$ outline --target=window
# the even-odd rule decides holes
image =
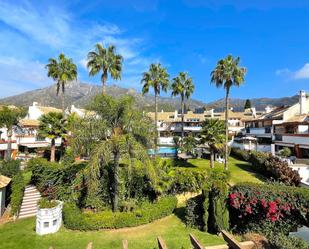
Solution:
[[[55,220],[57,219],[53,220],[53,225],[54,227],[57,223],[57,220]]]
[[[169,116],[170,119],[173,119],[174,117],[174,115]]]
[[[44,228],[48,228],[49,226],[49,222],[45,222],[43,223],[44,227]]]

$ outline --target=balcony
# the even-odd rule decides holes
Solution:
[[[257,128],[253,128],[247,127],[246,129],[246,133],[249,134],[257,136],[266,137],[271,137],[271,127],[265,127]]]

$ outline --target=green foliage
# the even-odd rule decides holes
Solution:
[[[25,116],[26,116],[26,110],[22,108],[15,108],[17,107],[12,108],[7,106],[4,106],[0,108],[0,127],[4,127],[10,131],[8,132],[10,132],[13,126],[18,124],[19,120]]]
[[[186,137],[185,136],[181,142],[182,146],[181,145],[181,150],[187,153],[189,153],[193,154],[194,152],[194,150],[197,144],[197,140],[190,134]]]
[[[37,186],[37,187],[44,196],[52,195],[53,198],[61,200],[71,200],[76,198],[78,192],[80,195],[79,189],[82,183],[78,182],[80,180],[79,176],[85,167],[85,164],[74,164],[64,165],[48,161],[42,158],[35,158],[28,161],[28,167],[32,172],[31,182]]]
[[[253,169],[258,172],[262,174],[270,179],[274,179],[274,180],[285,184],[286,185],[295,186],[299,186],[301,179],[298,172],[289,167],[287,163],[280,160],[279,158],[275,157],[268,153],[252,151],[246,151],[234,148],[233,147],[232,152],[237,158],[251,162]]]
[[[309,190],[305,188],[301,188],[275,184],[263,184],[243,183],[233,186],[230,190],[228,203],[230,212],[231,224],[239,231],[244,231],[251,228],[263,225],[263,231],[266,222],[273,224],[277,232],[287,232],[293,225],[309,224]]]
[[[108,76],[109,73],[113,79],[116,80],[120,80],[121,78],[122,66],[123,58],[120,54],[116,54],[116,50],[115,46],[111,45],[106,48],[102,45],[98,43],[95,46],[95,50],[88,53],[87,63],[87,67],[89,71],[89,75],[91,76],[95,76],[97,74],[101,71],[102,73],[101,77],[103,85],[103,94],[105,94],[105,86]]]
[[[41,198],[38,203],[38,207],[41,209],[52,208],[56,207],[59,203],[57,201],[53,200],[49,200],[46,198]]]
[[[246,101],[244,107],[245,110],[248,109],[252,107],[250,99],[246,99]]]
[[[18,160],[8,160],[10,161],[2,160],[4,161],[0,161],[0,175],[4,175],[11,178],[20,172],[20,161]]]
[[[205,225],[204,220],[208,220],[207,218],[208,212],[204,212],[205,208],[204,210],[203,204],[208,201],[205,200],[209,198],[205,199],[203,195],[196,195],[198,196],[189,199],[186,204],[185,217],[185,221],[186,225],[193,228],[197,228],[203,231],[205,231]],[[207,226],[206,229],[207,231]]]
[[[58,57],[58,61],[55,59],[51,58],[50,57],[49,62],[46,66],[48,70],[48,77],[50,77],[57,82],[57,94],[58,96],[59,92],[61,88],[62,90],[63,95],[65,91],[65,86],[67,82],[75,80],[77,77],[77,68],[76,66],[70,58],[66,58],[64,54],[62,52]]]
[[[25,186],[26,184],[23,176],[21,172],[18,172],[12,179],[12,192],[10,197],[11,203],[10,201],[12,214],[17,215],[21,206],[24,192]]]
[[[283,149],[279,151],[280,156],[284,157],[288,157],[291,156],[292,153],[290,148],[286,147],[283,148]]]
[[[64,118],[62,113],[56,112],[49,112],[49,113],[42,115],[39,120],[40,122],[38,131],[38,135],[43,137],[46,138],[52,139],[61,138],[65,138],[67,134],[67,120]]]
[[[213,172],[205,184],[201,195],[190,199],[187,203],[186,212],[186,224],[190,226],[196,227],[204,231],[216,233],[220,232],[223,229],[229,229],[229,215],[228,210],[226,204],[226,198],[228,193],[227,180],[228,178],[224,175],[218,175]]]
[[[309,248],[308,243],[304,240],[300,238],[292,236],[288,236],[284,234],[280,233],[275,233],[277,234],[272,234],[267,236],[269,244],[270,244],[271,248],[276,249],[307,249]]]
[[[140,225],[149,223],[160,218],[170,215],[176,207],[177,203],[176,197],[162,197],[157,201],[153,203],[148,202],[144,202],[140,204],[137,208],[132,211],[128,212],[119,212],[104,211],[95,213],[91,212],[83,212],[79,209],[73,204],[65,204],[63,211],[64,224],[67,228],[75,230],[95,230],[107,228],[115,228],[132,227]]]

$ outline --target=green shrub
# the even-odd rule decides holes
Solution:
[[[205,184],[201,195],[195,197],[188,200],[186,208],[186,224],[192,227],[198,228],[203,231],[207,231],[213,233],[217,233],[224,229],[229,229],[229,216],[228,209],[226,204],[226,200],[228,193],[227,179],[226,175],[222,175],[210,174],[211,177],[209,178],[207,183]]]
[[[253,227],[263,225],[268,222],[272,224],[279,229],[278,232],[285,232],[292,226],[301,224],[308,225],[309,223],[309,189],[287,186],[278,184],[274,185],[247,183],[242,183],[231,187],[228,202],[231,220],[231,224],[239,231],[244,231]]]
[[[254,170],[260,173],[270,179],[280,182],[284,183],[285,185],[294,186],[299,186],[301,179],[298,172],[289,167],[287,163],[282,161],[278,158],[273,156],[269,153],[260,152],[252,151],[247,151],[234,148],[232,150],[232,154],[239,159],[247,161],[251,163]]]
[[[283,149],[279,151],[280,156],[284,157],[288,157],[291,156],[292,153],[290,148],[286,147],[283,148]]]
[[[271,248],[276,249],[308,249],[309,247],[308,243],[304,240],[300,238],[292,236],[288,236],[284,234],[280,233],[278,234],[274,234],[266,236],[271,247]]]
[[[4,175],[11,178],[13,177],[20,172],[20,161],[18,160],[12,160],[6,161],[4,160],[0,162],[0,175]]]
[[[65,204],[63,210],[63,215],[64,223],[65,227],[75,230],[88,230],[109,229],[113,229],[127,227],[132,227],[140,225],[149,223],[160,218],[170,215],[176,207],[177,203],[176,197],[162,197],[157,201],[153,203],[148,202],[144,202],[133,211],[129,212],[120,212],[104,211],[95,213],[91,212],[83,212],[74,204]]]
[[[49,200],[46,198],[41,198],[38,203],[38,207],[42,209],[48,208],[52,208],[57,206],[58,204],[58,202],[54,200]]]
[[[13,215],[17,215],[19,211],[20,207],[22,203],[23,196],[25,187],[26,184],[23,176],[22,173],[19,172],[19,173],[15,175],[12,179],[12,191],[10,199],[11,206],[11,210]]]
[[[207,216],[208,212],[205,213],[204,210],[203,204],[205,200],[204,196],[203,195],[199,195],[197,196],[189,199],[186,204],[185,217],[185,221],[186,225],[193,228],[197,228],[203,231],[205,231],[205,225],[204,221],[206,216]],[[208,220],[207,217],[206,220]],[[206,229],[207,231],[207,226]]]

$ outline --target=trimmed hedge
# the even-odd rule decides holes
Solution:
[[[0,176],[1,174],[6,176],[12,178],[20,172],[20,161],[18,160],[8,160],[10,161],[2,160],[4,161],[0,161]]]
[[[149,223],[153,221],[169,215],[173,212],[176,207],[177,203],[177,198],[173,196],[174,197],[164,197],[160,198],[157,202],[152,203],[148,202],[144,202],[138,207],[134,211],[128,212],[120,212],[104,211],[95,213],[91,212],[83,212],[74,204],[65,204],[63,210],[63,218],[65,227],[70,229],[77,230],[88,230],[111,229],[115,229],[127,227],[132,227],[141,225]]]
[[[298,172],[289,167],[287,163],[282,161],[277,157],[272,156],[270,153],[259,152],[253,151],[248,151],[235,148],[232,148],[232,154],[239,159],[247,161],[251,163],[254,170],[260,173],[268,178],[278,181],[290,186],[299,186],[301,182],[301,178]]]
[[[17,215],[21,206],[24,192],[26,183],[22,174],[23,173],[17,173],[12,179],[12,192],[10,197],[11,211],[13,215]]]
[[[309,225],[309,189],[280,185],[278,184],[274,185],[247,183],[242,183],[231,187],[228,202],[230,213],[231,223],[236,229],[242,231],[261,224],[265,222],[275,224],[277,228],[283,229],[289,225],[287,224],[300,224]]]

